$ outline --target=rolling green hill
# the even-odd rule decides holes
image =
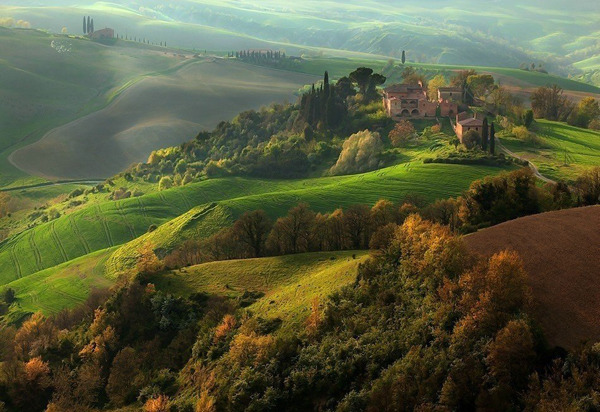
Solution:
[[[72,307],[85,301],[92,289],[109,288],[115,281],[105,275],[105,263],[112,250],[108,249],[91,253],[63,264],[36,273],[9,283],[5,287],[14,289],[18,293],[16,304],[12,305],[5,321],[10,322],[16,322],[31,313],[40,312],[46,315],[56,314],[63,309]]]
[[[193,54],[129,42],[118,42],[110,47],[83,39],[28,30],[0,29],[0,93],[0,186],[29,184],[36,180],[26,174],[52,179],[83,179],[104,178],[114,175],[133,163],[144,161],[153,150],[179,144],[190,139],[202,129],[211,129],[221,121],[232,117],[241,111],[258,108],[268,103],[295,100],[294,93],[302,86],[315,80],[312,76],[241,64],[235,61],[197,57]]]
[[[543,175],[556,180],[573,180],[587,168],[600,165],[600,132],[592,130],[578,128],[567,124],[539,119],[535,130],[542,143],[537,147],[512,137],[504,137],[500,140],[508,149],[534,163]]]
[[[517,67],[523,62],[547,60],[550,66],[557,68],[598,56],[597,39],[599,11],[594,0],[580,1],[575,9],[562,1],[539,2],[532,0],[479,3],[471,0],[459,0],[449,3],[443,0],[433,0],[416,4],[404,2],[362,1],[324,1],[308,0],[292,4],[282,0],[255,1],[251,0],[182,0],[175,3],[149,1],[142,6],[131,0],[116,2],[79,1],[77,9],[67,2],[53,2],[51,7],[39,7],[40,2],[23,2],[5,7],[4,15],[30,21],[33,26],[47,28],[59,32],[64,25],[75,34],[81,30],[81,15],[93,14],[99,24],[115,27],[117,31],[148,37],[155,41],[164,40],[182,47],[215,50],[274,47],[285,48],[290,52],[328,53],[340,55],[352,51],[399,57],[402,50],[408,50],[409,59],[422,62]],[[562,18],[567,10],[569,18]]]
[[[151,278],[157,289],[185,297],[197,292],[239,298],[246,292],[259,292],[265,295],[247,308],[255,314],[267,319],[281,319],[286,330],[300,326],[310,313],[311,302],[315,298],[324,299],[335,291],[355,280],[358,266],[367,256],[366,252],[343,251],[345,252],[323,252],[254,259],[237,260],[207,263],[160,275]]]
[[[26,184],[32,180],[9,164],[7,158],[14,150],[39,139],[50,129],[100,109],[116,96],[117,89],[144,74],[169,70],[182,62],[178,59],[166,56],[159,52],[141,46],[127,49],[112,48],[85,40],[52,35],[34,30],[11,30],[0,28],[0,48],[2,52],[0,59],[0,89],[2,96],[0,102],[0,185],[4,186],[13,182],[19,185]]]
[[[157,246],[171,243],[174,232],[165,226],[166,235],[161,239],[162,228],[143,237],[150,225],[166,223],[205,235],[211,234],[247,210],[264,209],[273,217],[281,215],[300,201],[308,202],[317,211],[327,211],[357,203],[374,203],[382,197],[398,202],[408,195],[417,195],[428,201],[460,194],[472,181],[503,170],[493,167],[412,163],[406,163],[373,172],[356,175],[285,181],[236,178],[213,179],[135,198],[94,204],[81,210],[25,231],[0,243],[0,285],[48,268],[52,267],[95,251],[123,244],[134,239],[122,255],[136,255],[139,243],[151,239]],[[127,262],[124,258],[120,264]]]

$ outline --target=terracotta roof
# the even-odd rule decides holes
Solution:
[[[420,85],[416,84],[395,84],[383,89],[388,93],[404,93],[414,91],[422,91],[423,89],[424,88]]]
[[[482,128],[483,124],[483,120],[481,119],[473,118],[469,118],[458,122],[460,125],[465,126],[475,126],[473,127],[481,126]]]

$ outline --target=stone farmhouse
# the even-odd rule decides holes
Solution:
[[[99,40],[106,39],[113,39],[114,37],[114,29],[108,28],[107,28],[95,31],[89,35],[91,39]]]
[[[462,93],[462,89],[458,88],[443,88],[438,91],[438,100],[434,102],[430,101],[427,96],[427,90],[420,81],[417,85],[405,84],[398,84],[390,86],[384,89],[383,94],[383,103],[388,116],[394,119],[409,118],[423,118],[441,116],[455,116],[458,112],[458,106],[461,102]]]
[[[473,130],[477,132],[481,137],[483,129],[483,123],[484,115],[477,113],[473,115],[464,112],[456,115],[456,122],[455,131],[457,136],[462,144],[463,140],[463,137],[468,131]]]

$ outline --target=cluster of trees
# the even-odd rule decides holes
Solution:
[[[109,297],[95,293],[81,308],[48,318],[35,314],[18,328],[3,328],[0,333],[0,400],[9,409],[28,411],[85,411],[133,407],[148,411],[287,410],[478,410],[534,410],[541,407],[551,410],[597,409],[600,405],[594,395],[600,378],[600,351],[596,343],[569,354],[548,348],[537,324],[528,314],[532,302],[526,274],[518,254],[503,251],[487,259],[470,256],[462,242],[449,228],[412,214],[401,223],[388,223],[373,255],[359,268],[355,282],[320,300],[314,300],[304,325],[285,328],[281,320],[260,318],[230,299],[196,294],[184,299],[160,293],[143,275],[120,285]],[[246,217],[236,230],[246,234],[248,250],[259,256],[265,233],[264,217]],[[309,209],[300,206],[281,223],[287,231],[301,233],[294,246],[299,250],[308,244],[304,225],[309,219]],[[367,208],[357,216],[391,218]],[[349,229],[355,226],[354,219],[343,217]],[[360,243],[365,237],[350,229]]]
[[[260,210],[245,213],[231,227],[225,228],[207,239],[186,241],[166,257],[163,262],[156,261],[150,272],[159,272],[166,267],[172,269],[217,260],[239,259],[307,252],[378,248],[385,242],[390,233],[390,224],[402,224],[409,214],[417,214],[430,221],[449,227],[453,232],[466,233],[517,218],[542,212],[577,206],[600,204],[600,168],[593,169],[583,174],[572,187],[562,183],[541,188],[536,185],[536,178],[528,167],[513,172],[505,173],[473,182],[468,190],[460,197],[440,200],[429,205],[417,198],[409,198],[397,204],[382,199],[372,207],[358,204],[345,209],[338,209],[330,213],[316,213],[304,202],[289,210],[287,215],[273,222],[264,211]]]
[[[195,140],[185,143],[180,146],[153,152],[146,163],[133,166],[127,173],[135,177],[154,182],[164,181],[163,188],[186,184],[204,177],[216,177],[230,175],[245,175],[263,177],[301,177],[320,169],[325,172],[334,164],[343,148],[344,141],[356,133],[367,130],[386,136],[394,122],[387,117],[379,101],[373,100],[377,96],[376,87],[386,79],[370,70],[362,68],[332,84],[326,72],[321,85],[311,87],[299,97],[297,104],[274,104],[256,111],[252,110],[240,113],[233,121],[221,122],[212,132],[200,132]],[[362,92],[371,97],[364,99]]]
[[[600,130],[600,106],[597,100],[592,97],[586,97],[576,104],[568,97],[564,95],[564,90],[557,85],[539,87],[531,96],[532,109],[535,117],[556,121],[565,121],[572,125],[585,128],[590,128]]]
[[[521,70],[530,71],[534,71],[546,74],[548,74],[548,72],[544,67],[543,63],[540,63],[536,65],[535,62],[531,62],[533,63],[523,63],[519,66]]]
[[[349,78],[345,77],[341,79],[335,84],[330,84],[328,71],[324,75],[323,82],[318,89],[313,84],[309,92],[303,94],[300,99],[299,111],[299,115],[304,122],[311,128],[321,130],[326,130],[337,129],[343,121],[347,120],[348,111],[346,101],[347,98],[355,94],[354,88]]]
[[[228,53],[228,57],[234,57],[239,59],[253,61],[276,60],[284,59],[287,57],[285,52],[269,50],[243,50],[239,51]]]
[[[90,34],[94,32],[94,19],[89,16],[84,16],[83,19],[83,33],[86,34]]]

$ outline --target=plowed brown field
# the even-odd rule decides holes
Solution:
[[[465,240],[472,251],[481,255],[488,256],[505,249],[516,250],[521,256],[529,275],[529,281],[534,299],[533,313],[542,326],[550,344],[572,349],[583,341],[593,341],[600,340],[600,206],[595,206],[545,213],[514,220],[466,236]]]

